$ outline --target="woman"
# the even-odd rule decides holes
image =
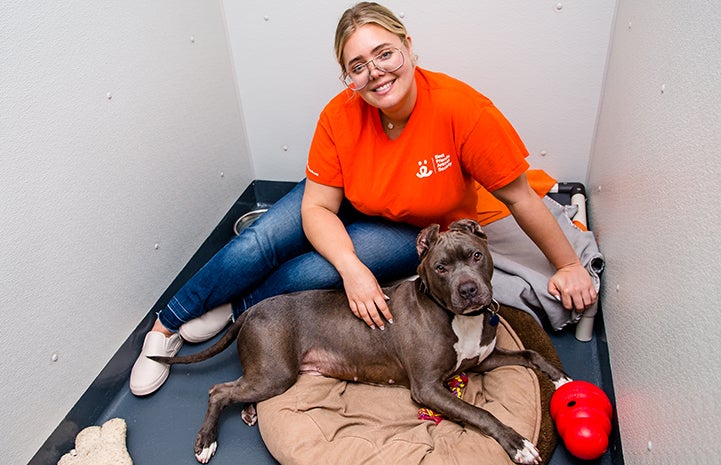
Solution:
[[[175,355],[185,339],[195,343],[213,337],[235,316],[260,300],[280,293],[319,288],[344,288],[353,313],[373,328],[383,328],[386,321],[392,322],[392,307],[378,284],[414,274],[418,263],[414,242],[419,229],[435,222],[445,227],[455,219],[476,216],[476,181],[507,205],[517,222],[557,269],[547,287],[568,309],[585,310],[597,299],[592,281],[556,222],[537,195],[529,187],[525,177],[527,150],[511,125],[488,99],[460,81],[416,67],[411,39],[402,23],[386,7],[364,1],[344,12],[336,30],[335,49],[347,89],[336,96],[321,113],[310,150],[305,179],[258,220],[223,248],[174,296],[149,333],[130,377],[131,392],[141,396],[157,390],[168,376],[170,367],[147,359],[146,355]]]

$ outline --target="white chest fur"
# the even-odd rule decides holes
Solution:
[[[488,357],[495,347],[496,337],[487,345],[481,345],[484,319],[484,317],[477,316],[473,317],[454,315],[452,322],[452,328],[459,340],[454,344],[454,348],[457,354],[457,362],[456,369],[458,369],[464,360],[474,359],[479,362]]]

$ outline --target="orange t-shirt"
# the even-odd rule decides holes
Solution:
[[[306,172],[308,179],[326,185],[343,188],[345,197],[361,212],[423,227],[437,222],[444,228],[452,221],[466,217],[477,218],[477,183],[491,191],[505,186],[527,170],[528,164],[524,158],[529,154],[516,131],[490,100],[469,86],[446,75],[416,68],[415,75],[418,90],[416,106],[400,137],[391,141],[385,134],[381,125],[379,110],[371,106],[356,95],[343,91],[331,100],[321,113],[311,145]]]

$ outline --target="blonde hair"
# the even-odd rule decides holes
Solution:
[[[341,17],[336,28],[334,48],[335,48],[336,57],[343,73],[346,71],[344,63],[343,50],[350,36],[358,29],[362,26],[369,24],[375,24],[398,36],[404,45],[406,45],[407,31],[402,22],[387,8],[374,2],[361,2],[346,10]]]

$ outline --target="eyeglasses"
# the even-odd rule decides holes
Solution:
[[[366,86],[370,80],[372,70],[370,66],[372,63],[375,68],[384,73],[390,73],[396,71],[402,67],[404,63],[404,55],[401,49],[397,48],[389,48],[383,50],[372,59],[364,63],[357,63],[352,66],[349,71],[342,75],[341,79],[350,90],[356,91],[360,90]]]

